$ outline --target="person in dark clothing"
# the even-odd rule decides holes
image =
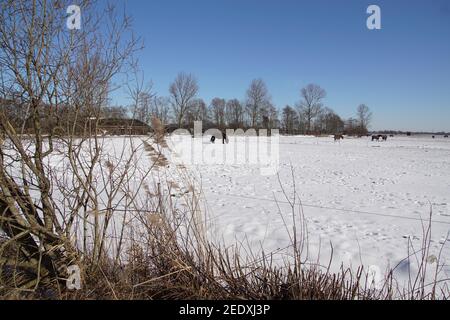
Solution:
[[[223,130],[222,135],[223,144],[227,143],[228,145],[228,140],[225,130],[224,132]]]

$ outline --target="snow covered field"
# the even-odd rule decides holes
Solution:
[[[442,247],[441,264],[450,259],[450,241],[446,241],[450,227],[450,139],[441,138],[400,136],[391,138],[386,142],[371,142],[369,138],[353,139],[349,138],[335,143],[331,137],[293,137],[280,137],[279,151],[280,155],[279,175],[262,176],[258,168],[247,165],[186,165],[187,170],[196,176],[205,196],[205,207],[215,238],[227,244],[242,242],[255,250],[273,251],[287,247],[290,243],[288,231],[292,225],[291,214],[292,210],[282,190],[291,198],[295,189],[301,201],[308,231],[308,259],[312,262],[319,260],[322,265],[328,265],[333,245],[333,269],[337,270],[341,264],[355,268],[361,264],[385,271],[387,267],[396,268],[397,277],[406,279],[410,269],[415,270],[415,255],[407,261],[409,240],[415,250],[420,249],[423,236],[423,226],[429,218],[431,208],[433,213],[431,253],[437,257]],[[445,278],[450,276],[450,268],[444,267],[442,274]],[[435,268],[434,258],[430,256],[430,270]],[[220,143],[213,146],[219,150],[225,147]],[[201,142],[208,145],[208,136]],[[226,150],[233,147],[231,143],[225,146]]]
[[[380,278],[388,268],[394,268],[398,280],[407,281],[409,273],[417,271],[417,256],[412,251],[421,249],[424,228],[432,209],[431,251],[428,256],[430,277],[434,274],[438,256],[443,267],[439,278],[450,278],[450,240],[448,235],[450,230],[450,139],[441,138],[400,136],[391,138],[386,142],[373,142],[368,138],[348,138],[336,143],[332,137],[281,136],[276,150],[280,158],[276,159],[278,174],[264,175],[258,166],[244,163],[224,164],[202,164],[182,163],[175,136],[167,138],[168,146],[159,146],[148,137],[107,137],[101,139],[101,159],[95,171],[94,187],[98,195],[98,211],[114,208],[115,213],[108,228],[111,239],[116,239],[121,225],[134,226],[142,222],[155,194],[155,185],[160,182],[162,191],[181,209],[194,189],[201,194],[201,209],[208,222],[208,233],[213,241],[229,246],[241,243],[246,252],[278,252],[275,261],[287,258],[283,254],[290,245],[293,225],[291,201],[295,191],[297,195],[294,211],[297,223],[301,212],[305,218],[307,234],[303,258],[310,262],[327,266],[333,252],[331,270],[337,272],[342,264],[355,270],[359,266],[371,267]],[[64,189],[70,190],[75,187],[64,150],[60,150],[47,160],[55,180]],[[220,141],[213,145],[206,136],[195,141],[206,153],[229,154],[235,147],[234,140],[224,146]],[[60,191],[54,190],[55,201],[63,208],[69,206],[74,195],[57,196]],[[114,193],[118,179],[125,173],[127,184]],[[81,157],[80,166],[89,165],[90,157]],[[251,143],[246,151],[253,156],[257,152]],[[156,159],[159,148],[164,153],[164,159]],[[297,234],[301,236],[301,227],[297,225]],[[108,250],[118,247],[115,241]],[[74,225],[78,232],[81,238],[80,226]],[[114,179],[104,179],[111,173]],[[121,212],[130,212],[125,218]],[[139,217],[131,212],[140,211]],[[193,140],[189,135],[182,139]]]

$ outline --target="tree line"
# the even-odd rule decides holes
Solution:
[[[310,135],[333,134],[366,135],[370,125],[372,114],[368,106],[364,104],[358,106],[354,117],[345,120],[329,107],[325,106],[326,91],[317,84],[309,84],[299,91],[299,101],[292,106],[287,105],[280,110],[273,103],[267,86],[262,79],[254,79],[250,84],[243,99],[234,98],[230,99],[215,97],[208,103],[198,95],[199,91],[198,81],[193,75],[181,72],[170,85],[167,96],[160,96],[154,93],[152,84],[132,90],[130,95],[134,104],[126,106],[110,106],[107,98],[103,96],[95,108],[81,108],[76,117],[72,116],[71,108],[62,103],[57,110],[50,110],[46,105],[41,105],[38,109],[43,120],[43,128],[50,130],[62,122],[69,125],[80,122],[80,130],[84,130],[86,119],[97,118],[123,119],[132,118],[150,125],[153,117],[157,117],[166,127],[181,128],[192,128],[195,121],[203,121],[203,129],[214,128],[222,129],[229,128],[236,129],[240,128],[245,129],[251,128],[260,129],[279,129],[282,134],[306,134]],[[2,103],[3,112],[7,113],[11,123],[24,124],[28,127],[27,119],[23,119],[27,106],[16,103],[14,99],[9,99],[9,103]]]
[[[139,94],[133,107],[109,107],[105,114],[112,117],[126,117],[130,112],[133,118],[149,124],[152,117],[157,116],[164,124],[182,128],[192,128],[194,121],[203,121],[203,128],[215,127],[220,129],[233,128],[280,129],[281,133],[288,134],[341,134],[362,135],[367,134],[371,122],[372,114],[368,106],[364,104],[358,106],[354,117],[347,119],[343,119],[332,109],[324,105],[324,101],[327,95],[325,90],[316,84],[310,84],[300,90],[299,100],[294,106],[287,105],[280,110],[273,103],[267,86],[262,79],[255,79],[250,83],[244,99],[233,98],[228,100],[216,96],[208,103],[198,96],[199,88],[197,79],[191,74],[179,73],[175,79],[169,86],[169,96],[158,96],[152,92],[152,85],[149,86]]]

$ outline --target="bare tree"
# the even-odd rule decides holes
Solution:
[[[225,125],[225,111],[226,103],[225,99],[218,98],[214,98],[211,102],[210,109],[211,107],[212,117],[214,122],[219,128],[223,128]]]
[[[354,135],[359,134],[361,133],[361,129],[359,125],[359,121],[357,120],[352,117],[345,121],[345,133],[349,135]]]
[[[132,103],[129,107],[132,114],[132,118],[140,121],[147,124],[150,124],[152,116],[151,111],[151,105],[155,95],[153,92],[153,84],[151,81],[147,83],[145,81],[145,77],[144,73],[139,68],[136,61],[132,61],[131,68],[130,72],[133,76],[127,79],[127,86],[128,97]]]
[[[278,111],[277,109],[272,103],[268,102],[265,107],[260,110],[261,115],[262,119],[262,127],[266,129],[271,129],[276,127],[279,125],[278,116]]]
[[[251,82],[249,89],[247,91],[246,108],[249,119],[249,125],[254,128],[257,127],[261,119],[261,111],[265,108],[270,104],[270,98],[268,90],[265,83],[262,79],[256,79]]]
[[[104,107],[102,110],[102,114],[101,117],[103,118],[107,118],[124,119],[128,117],[128,110],[126,107],[122,106],[112,106],[108,107]]]
[[[294,134],[296,129],[298,126],[298,115],[296,111],[291,107],[288,104],[282,111],[282,122],[281,124],[282,128],[286,134]]]
[[[151,87],[149,87],[139,94],[137,101],[136,112],[135,111],[136,116],[135,119],[139,120],[147,124],[150,124],[153,115],[152,111],[152,104],[155,97],[155,96],[151,91]]]
[[[361,133],[367,133],[368,128],[370,124],[372,117],[372,113],[367,105],[363,104],[362,104],[358,106],[357,111],[357,117],[361,131]]]
[[[226,117],[228,124],[232,126],[236,129],[240,128],[243,124],[244,109],[241,103],[236,99],[232,99],[227,102],[226,107]]]
[[[170,99],[167,97],[154,97],[152,105],[152,114],[158,118],[162,124],[163,125],[164,125],[168,124],[169,120],[169,115]]]
[[[317,85],[313,84],[309,84],[304,88],[301,89],[301,100],[298,106],[300,116],[304,121],[306,125],[306,133],[309,134],[311,133],[312,125],[315,118],[319,115],[321,110],[323,106],[322,101],[326,97],[326,93],[324,89]]]
[[[330,108],[327,107],[322,109],[322,110],[317,118],[317,128],[321,133],[334,134],[339,134],[343,132],[344,128],[344,123],[340,117]]]
[[[186,123],[190,125],[191,127],[194,123],[194,121],[208,121],[208,109],[206,104],[203,99],[193,99],[190,103],[187,111],[185,117]]]
[[[169,90],[171,98],[171,102],[173,110],[174,115],[176,119],[178,126],[181,127],[185,116],[188,111],[192,101],[196,96],[199,89],[197,81],[193,75],[184,73],[179,73],[174,81],[170,86]]]

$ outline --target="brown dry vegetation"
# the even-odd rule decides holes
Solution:
[[[169,164],[167,159],[161,151],[157,151],[151,144],[146,141],[143,141],[144,147],[153,163],[158,167],[164,168],[165,167]]]

